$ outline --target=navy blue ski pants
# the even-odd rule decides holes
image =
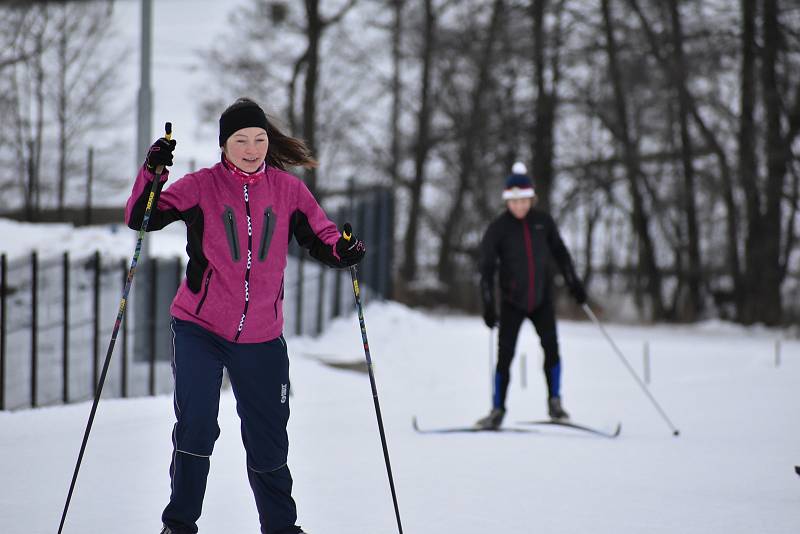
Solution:
[[[286,428],[289,416],[289,365],[285,341],[282,336],[268,342],[253,344],[232,343],[191,322],[173,319],[171,325],[173,336],[174,407],[177,421],[173,430],[173,454],[170,468],[171,484],[171,499],[163,513],[161,521],[177,534],[195,533],[201,512],[212,451],[220,432],[217,420],[223,367],[227,369],[241,421],[241,432],[247,458],[247,474],[254,495],[263,534],[292,534],[301,531],[296,525],[296,508],[292,495],[292,478],[287,465],[288,439]]]
[[[540,305],[531,313],[527,314],[504,300],[501,307],[498,341],[498,356],[496,368],[493,401],[493,407],[505,409],[505,404],[508,387],[510,380],[510,368],[514,357],[518,335],[522,324],[526,318],[531,320],[539,337],[544,354],[543,368],[548,388],[549,397],[560,397],[561,365],[558,343],[554,305],[551,299],[546,297]]]

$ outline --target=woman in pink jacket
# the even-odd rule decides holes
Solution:
[[[224,111],[219,120],[219,144],[222,150],[221,161],[214,166],[190,173],[161,191],[169,173],[161,174],[147,231],[154,231],[180,219],[186,224],[188,262],[185,276],[171,305],[173,344],[174,406],[177,421],[172,434],[171,498],[162,515],[163,534],[196,533],[214,443],[219,434],[217,415],[223,367],[227,368],[242,424],[242,438],[247,454],[247,471],[264,534],[292,534],[304,532],[296,525],[296,507],[291,495],[292,479],[287,463],[288,443],[286,428],[289,415],[289,364],[283,329],[284,272],[287,262],[288,245],[292,236],[318,260],[333,268],[346,268],[359,262],[365,254],[364,244],[357,239],[344,240],[302,181],[285,171],[288,166],[316,166],[304,142],[281,133],[254,101],[242,97]],[[132,229],[140,228],[155,168],[172,164],[175,141],[161,138],[153,144],[137,177],[126,207],[126,222]]]

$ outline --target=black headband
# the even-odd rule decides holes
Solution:
[[[222,147],[230,136],[237,131],[243,128],[252,127],[258,127],[267,130],[268,121],[264,112],[255,102],[243,102],[241,105],[235,104],[225,111],[221,116],[219,120],[219,146]]]

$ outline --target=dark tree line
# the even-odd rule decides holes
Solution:
[[[422,266],[455,296],[468,287],[477,240],[489,217],[501,207],[498,191],[513,159],[527,161],[535,181],[540,208],[551,211],[559,221],[575,221],[571,245],[597,295],[629,291],[646,318],[684,320],[720,315],[746,323],[778,324],[796,314],[798,203],[797,133],[800,128],[800,9],[792,3],[773,0],[730,2],[705,1],[603,0],[597,5],[565,0],[454,2],[419,1],[415,7],[406,1],[405,68],[415,73],[402,89],[417,96],[405,113],[418,117],[406,131],[406,160],[414,162],[413,172],[394,180],[409,200],[400,278],[413,288]],[[434,236],[433,254],[418,245],[422,232]],[[622,286],[611,283],[622,274]]]

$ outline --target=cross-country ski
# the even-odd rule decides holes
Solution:
[[[528,429],[511,427],[483,428],[474,425],[470,426],[464,426],[442,427],[435,428],[419,427],[417,417],[412,418],[412,427],[417,433],[424,434],[452,434],[475,433],[535,433],[536,431],[532,429]]]
[[[610,430],[605,430],[584,425],[565,420],[540,420],[536,421],[523,421],[516,423],[520,425],[531,426],[547,426],[560,427],[575,430],[608,438],[615,438],[619,436],[621,432],[622,424],[618,423]]]

